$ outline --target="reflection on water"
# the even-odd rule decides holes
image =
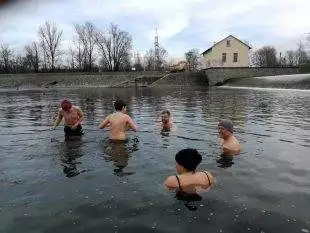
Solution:
[[[234,164],[233,159],[234,159],[233,157],[229,157],[224,155],[221,155],[221,157],[215,161],[220,165],[217,167],[224,168],[228,168],[232,166]]]
[[[309,152],[310,144],[310,92],[263,89],[182,89],[178,87],[174,89],[86,89],[0,92],[0,232],[30,232],[149,232],[243,232],[309,232],[310,184]],[[204,157],[199,169],[209,171],[216,176],[216,185],[208,192],[201,194],[202,200],[198,202],[185,202],[176,200],[173,193],[166,191],[162,184],[166,177],[176,172],[174,156],[177,151],[187,147],[197,148]],[[128,131],[129,142],[117,144],[107,141],[108,134],[106,130],[98,130],[98,125],[104,117],[113,112],[113,101],[117,96],[127,102],[129,113],[142,130],[138,133]],[[63,129],[60,125],[55,131],[50,131],[52,120],[57,112],[59,99],[68,98],[82,109],[85,114],[83,129],[85,133],[81,139],[65,141]],[[217,126],[219,118],[230,118],[235,122],[236,136],[241,143],[243,149],[241,154],[232,160],[221,157],[217,132]],[[168,108],[172,113],[176,130],[167,133],[160,130],[155,124],[157,113]]]
[[[78,163],[79,165],[78,158],[79,158],[83,156],[81,149],[82,144],[80,136],[79,138],[71,139],[72,140],[67,140],[59,146],[59,153],[61,162],[62,162],[64,174],[68,177],[73,177],[78,175],[83,172],[85,172],[84,170],[80,171],[77,169]]]
[[[131,175],[135,173],[133,172],[127,172],[123,169],[127,167],[130,154],[138,150],[138,144],[139,140],[136,138],[132,139],[125,142],[119,141],[121,142],[112,142],[107,139],[106,144],[103,149],[104,149],[104,157],[106,161],[113,161],[114,167],[115,165],[114,173],[115,175],[120,176]]]

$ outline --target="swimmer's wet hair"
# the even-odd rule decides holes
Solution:
[[[124,108],[122,107],[126,107],[126,103],[123,101],[119,99],[114,102],[114,106],[116,111],[120,111]]]
[[[201,162],[202,161],[202,157],[196,149],[187,148],[180,151],[175,155],[175,159],[178,164],[182,166],[188,171],[195,171],[197,167]]]
[[[163,113],[161,114],[167,114],[169,117],[171,114],[169,110],[165,110],[161,112]]]
[[[233,124],[231,120],[227,119],[222,119],[224,120],[220,120],[218,124],[219,127],[222,127],[229,132],[233,134],[234,130]]]

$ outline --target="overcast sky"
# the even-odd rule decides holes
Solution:
[[[153,46],[154,28],[158,28],[160,42],[168,51],[171,56],[181,57],[188,48],[199,48],[201,52],[210,47],[213,43],[231,34],[250,43],[254,49],[266,44],[273,45],[280,50],[294,49],[301,37],[305,37],[306,33],[310,33],[310,0],[214,0],[79,0],[25,0],[17,1],[7,0],[13,2],[9,5],[0,5],[0,43],[6,43],[17,49],[36,39],[38,26],[46,20],[53,20],[64,30],[64,47],[68,44],[73,35],[73,23],[82,23],[87,20],[92,22],[99,28],[104,28],[111,22],[118,24],[124,30],[130,32],[133,37],[135,49],[142,53]]]

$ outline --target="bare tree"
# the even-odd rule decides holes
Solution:
[[[130,54],[132,47],[132,39],[131,35],[127,32],[119,29],[117,25],[111,24],[109,30],[104,32],[97,30],[96,37],[96,42],[100,52],[102,56],[101,60],[104,67],[109,70],[118,71],[127,67],[130,63]]]
[[[75,68],[80,71],[85,70],[85,64],[84,64],[86,59],[84,58],[86,57],[85,55],[86,53],[84,47],[82,43],[78,38],[74,43],[73,42],[74,47],[70,49],[71,58],[73,59],[73,63],[75,64]]]
[[[168,54],[167,50],[166,50],[161,46],[160,45],[158,53],[158,57],[157,59],[155,53],[154,49],[150,49],[146,52],[145,57],[145,68],[148,70],[156,70],[161,69],[161,70],[165,69],[168,64],[167,60]]]
[[[47,61],[47,64],[49,64],[49,68],[53,71],[54,71],[56,63],[58,59],[61,54],[60,45],[61,45],[62,35],[63,31],[57,28],[57,24],[47,21],[45,24],[39,27],[39,32],[38,32],[40,37],[42,49],[43,49],[44,63]]]
[[[300,41],[297,45],[298,45],[298,48],[296,52],[297,53],[298,65],[301,65],[307,63],[308,59],[307,57],[307,53],[306,53],[304,44]]]
[[[29,62],[27,58],[23,55],[19,53],[13,56],[15,57],[12,60],[12,68],[11,68],[13,73],[26,73],[31,71],[31,67]]]
[[[78,39],[76,43],[78,60],[79,60],[83,59],[83,67],[84,71],[92,71],[93,64],[95,59],[94,58],[95,41],[96,29],[94,25],[90,22],[87,22],[83,25],[74,24],[76,34]],[[77,62],[80,63],[80,61]]]
[[[154,70],[155,62],[155,53],[153,49],[151,49],[147,51],[144,57],[144,64],[145,64],[144,66],[146,70]]]
[[[298,62],[298,60],[296,52],[292,50],[288,50],[290,51],[286,51],[286,64],[290,66],[297,66]]]
[[[259,67],[275,67],[277,64],[277,52],[275,48],[271,46],[265,46],[260,49],[254,52],[252,57],[254,65],[258,66]]]
[[[7,44],[2,44],[0,47],[0,62],[2,69],[4,73],[8,73],[11,72],[11,64],[13,52],[12,51]]]
[[[141,57],[139,53],[136,53],[134,57],[134,65],[133,65],[136,71],[142,71],[143,69],[142,63],[141,61]]]
[[[39,72],[39,65],[40,61],[39,54],[39,44],[36,42],[34,42],[29,45],[27,45],[25,46],[26,58],[28,61],[30,65],[32,70],[37,73]]]
[[[199,54],[199,50],[197,49],[192,49],[188,51],[185,54],[185,58],[187,62],[188,68],[188,70],[192,71],[193,70],[197,70],[199,65],[199,59],[200,55]]]

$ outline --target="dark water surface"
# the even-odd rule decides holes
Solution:
[[[77,89],[65,90],[0,92],[0,232],[10,233],[75,232],[231,232],[310,232],[310,91],[259,89],[222,89],[210,90],[188,89],[146,89],[140,90],[118,89]],[[168,175],[174,174],[174,155],[177,151],[187,147],[197,148],[203,154],[203,161],[200,168],[208,170],[216,176],[217,183],[210,191],[203,194],[203,201],[193,204],[198,210],[192,211],[181,202],[175,199],[173,194],[163,188],[162,183]],[[96,129],[102,118],[113,110],[112,101],[118,96],[126,100],[128,104],[129,113],[140,126],[142,131],[138,133],[129,132],[131,141],[125,145],[112,145],[107,142],[107,131]],[[56,131],[49,131],[60,98],[68,97],[86,113],[84,124],[85,136],[79,141],[64,142],[63,127],[58,127]],[[216,125],[219,118],[230,116],[236,125],[236,134],[243,146],[243,153],[231,163],[218,163],[219,151]],[[168,136],[161,135],[155,124],[156,115],[164,108],[171,109],[177,130]]]

